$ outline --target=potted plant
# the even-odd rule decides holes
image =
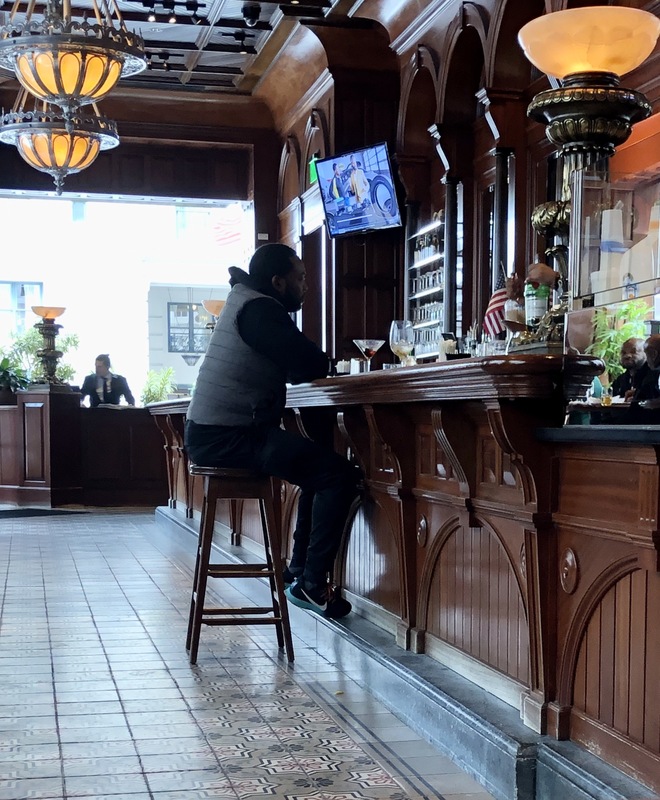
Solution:
[[[632,337],[645,338],[645,326],[644,322],[650,311],[648,304],[643,299],[632,299],[610,307],[605,307],[597,309],[594,315],[594,324],[593,341],[586,352],[604,360],[609,383],[625,371],[620,362],[620,353],[623,342]]]
[[[141,395],[141,401],[144,406],[150,403],[167,400],[169,394],[174,390],[174,370],[171,366],[158,371],[150,370],[147,375],[147,379]]]
[[[14,365],[7,356],[0,360],[0,405],[15,405],[17,402],[15,391],[26,388],[29,383],[27,376],[24,370]]]

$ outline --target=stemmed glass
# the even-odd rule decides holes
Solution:
[[[399,359],[401,366],[407,366],[415,363],[414,358],[410,357],[414,347],[414,331],[412,322],[405,320],[394,320],[391,324],[389,335],[389,344],[392,351]]]
[[[366,361],[366,371],[370,371],[371,360],[380,347],[385,343],[385,340],[375,339],[354,339],[353,342],[360,350]]]

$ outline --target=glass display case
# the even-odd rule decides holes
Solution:
[[[571,291],[574,309],[609,306],[639,298],[645,298],[654,319],[660,318],[660,310],[657,306],[660,301],[660,177],[637,176],[633,178],[609,172],[603,162],[583,170],[577,171],[573,174],[571,235],[570,239]]]
[[[462,185],[455,180],[447,189],[445,209],[434,212],[430,222],[417,228],[408,238],[408,270],[406,292],[406,318],[412,322],[415,333],[415,357],[419,360],[436,359],[440,352],[440,342],[447,339],[449,335],[462,336],[463,236],[463,220]]]
[[[444,212],[435,212],[433,221],[416,231],[410,238],[409,243],[411,249],[408,274],[408,319],[412,322],[415,335],[415,356],[419,359],[437,357],[439,352],[439,341],[444,315]]]

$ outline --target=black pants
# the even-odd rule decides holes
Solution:
[[[302,574],[306,585],[311,589],[325,585],[338,551],[350,507],[358,492],[359,474],[349,461],[332,450],[303,437],[276,427],[229,428],[199,425],[189,420],[186,424],[185,437],[186,452],[195,464],[207,466],[250,469],[285,480],[301,488],[292,557],[289,567],[293,574]]]

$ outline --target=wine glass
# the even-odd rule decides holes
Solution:
[[[380,347],[385,343],[385,340],[375,339],[353,339],[354,344],[359,348],[366,361],[366,371],[370,371],[370,366],[371,360]]]
[[[399,359],[401,366],[405,366],[415,362],[411,355],[414,345],[414,331],[412,322],[405,320],[394,320],[391,324],[389,335],[389,344],[392,351]]]

